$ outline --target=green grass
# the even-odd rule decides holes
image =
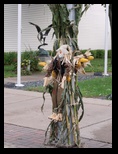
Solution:
[[[96,98],[106,98],[107,95],[112,94],[112,76],[108,76],[106,77],[107,76],[100,78],[98,77],[93,79],[85,80],[78,82],[81,92],[83,96],[83,97]],[[43,92],[44,91],[44,87],[40,87],[42,86],[38,87],[27,87],[26,90],[31,91]]]
[[[44,91],[44,87],[40,86],[36,87],[28,87],[24,90],[30,91],[43,92]]]
[[[86,80],[82,80],[84,81],[79,82],[79,86],[83,96],[86,97],[95,97],[93,98],[98,97],[105,97],[110,94],[112,94],[112,76],[106,76],[101,78],[97,78]]]
[[[4,78],[12,77],[16,77],[17,75],[14,71],[14,66],[12,65],[4,65]]]
[[[92,60],[90,61],[91,65],[92,66],[87,66],[85,69],[86,72],[104,72],[104,59],[97,59],[99,58]],[[107,64],[107,70],[108,72],[112,72],[112,70],[111,59],[108,59]]]

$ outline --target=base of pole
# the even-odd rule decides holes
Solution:
[[[103,76],[109,76],[109,74],[105,74],[104,72]]]
[[[21,84],[15,84],[15,86],[19,87],[23,87],[25,85]]]

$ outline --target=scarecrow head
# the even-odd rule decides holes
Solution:
[[[70,61],[72,55],[72,51],[69,45],[63,45],[59,47],[56,51],[57,53],[55,57],[56,57],[63,60],[64,58],[65,60],[66,61]]]

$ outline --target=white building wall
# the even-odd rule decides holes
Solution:
[[[37,35],[38,33],[34,25],[29,24],[29,22],[32,22],[40,26],[41,29],[43,29],[50,25],[52,22],[52,16],[51,12],[46,4],[31,4],[29,7],[29,4],[23,4],[22,7],[22,39],[21,37],[22,45],[22,51],[28,50],[27,51],[33,50],[37,50],[39,48],[37,48],[40,44],[40,43],[37,38]],[[17,51],[17,30],[18,24],[17,26],[18,18],[18,4],[4,4],[4,51]],[[48,45],[47,46],[43,46],[44,49],[52,50],[53,42],[52,37],[53,29],[51,29],[51,30],[48,37],[46,39],[46,43],[48,43]]]
[[[37,35],[38,33],[35,26],[34,26],[28,23],[31,22],[36,24],[42,29],[43,29],[50,25],[52,22],[52,16],[51,12],[46,4],[31,4],[30,6],[27,4],[23,4],[22,9],[22,22],[23,20],[22,26],[23,24],[22,31],[22,49],[25,50],[35,50],[39,49],[37,48],[40,44],[39,40],[37,39]],[[52,50],[53,41],[51,39],[53,31],[53,29],[52,28],[49,34],[46,39],[46,43],[49,45],[43,46],[41,46],[45,49],[50,49]]]
[[[104,49],[105,26],[105,8],[103,7],[99,4],[94,4],[96,5],[91,6],[83,16],[80,22],[79,27],[78,44],[80,49],[89,49],[87,48],[96,49]],[[32,22],[38,25],[43,29],[45,28],[52,23],[52,14],[49,8],[46,4],[31,4],[29,7],[29,4],[23,4],[22,7],[22,51],[29,50],[27,51],[33,50],[37,50],[37,48],[40,44],[40,43],[37,38],[37,31],[35,27],[35,26],[29,24],[29,22]],[[4,51],[17,51],[17,36],[18,8],[18,4],[4,4]],[[53,43],[52,36],[53,30],[52,28],[49,34],[49,35],[46,39],[47,46],[43,46],[43,48],[48,50],[52,50]],[[109,42],[108,49],[111,49],[110,30],[110,26],[109,28]]]
[[[105,47],[105,8],[99,4],[94,4],[93,6],[92,4],[85,14],[83,14],[82,18],[79,24],[79,28],[78,43],[80,50],[83,49],[89,49],[87,48],[96,49],[104,49]],[[110,22],[108,26],[109,31],[108,36],[108,49],[111,49],[111,35]]]
[[[16,4],[4,4],[4,51],[17,51],[17,25],[18,11],[17,12],[18,8],[17,9],[18,5]]]

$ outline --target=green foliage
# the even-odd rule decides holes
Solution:
[[[105,50],[101,49],[95,49],[97,50],[92,50],[90,51],[94,57],[95,58],[104,58],[105,52]],[[112,50],[108,50],[108,58],[111,58]],[[85,49],[80,51],[83,52],[81,53],[85,53],[88,49]]]
[[[21,65],[21,74],[24,75],[30,75],[31,74],[30,67],[30,60],[24,59],[23,58]]]
[[[112,50],[108,50],[108,58],[112,58]]]
[[[105,54],[105,50],[101,49],[95,49],[97,50],[92,50],[90,51],[94,57],[95,58],[99,58],[103,59]],[[108,50],[108,58],[111,58],[112,52],[112,50]],[[51,53],[53,57],[55,55],[53,51],[49,50],[49,54],[51,55]],[[88,49],[85,49],[80,51],[83,52],[81,53],[85,53]]]
[[[30,71],[26,69],[21,69],[21,75],[31,75],[32,74],[31,71]]]
[[[37,51],[24,51],[26,52],[22,52],[21,55],[21,71],[22,75],[28,75],[32,73],[32,72],[41,71],[42,69],[38,64],[40,60],[39,57],[39,52]],[[12,71],[17,72],[17,52],[5,52],[4,55],[4,65],[13,65],[14,67]],[[30,70],[28,70],[28,63],[30,63]]]
[[[21,59],[23,64],[23,61],[27,60],[28,62],[29,60],[30,66],[30,71],[32,72],[39,71],[38,63],[39,61],[39,55],[38,57],[39,53],[38,51],[28,51],[30,52],[24,51],[26,52],[22,52],[22,58]]]
[[[10,65],[16,62],[17,60],[17,52],[4,52],[4,65]]]
[[[33,72],[39,71],[40,72],[42,71],[42,67],[38,65],[38,62],[41,60],[38,58],[39,52],[37,51],[24,51],[26,52],[22,52],[21,58],[22,58],[21,62],[22,64],[23,60],[30,60],[30,72],[26,70],[27,71],[22,71],[22,74],[27,75],[32,73]],[[103,72],[104,70],[104,50],[100,49],[95,49],[97,50],[91,50],[92,55],[94,56],[94,60],[91,61],[91,65],[93,66],[90,67],[86,67],[85,70],[87,72]],[[9,53],[4,53],[4,65],[6,65],[5,67],[6,71],[5,69],[5,74],[3,74],[7,77],[8,76],[15,76],[14,71],[16,74],[17,70],[17,53],[15,52],[7,52]],[[108,72],[112,72],[112,67],[110,57],[111,59],[111,54],[112,50],[108,50]],[[48,49],[49,55],[54,56],[54,51],[53,53],[50,49],[49,51]],[[86,52],[88,50],[81,50],[82,53]],[[7,69],[9,69],[9,72],[7,72]],[[12,71],[11,69],[12,67]],[[11,75],[10,73],[11,71]]]

